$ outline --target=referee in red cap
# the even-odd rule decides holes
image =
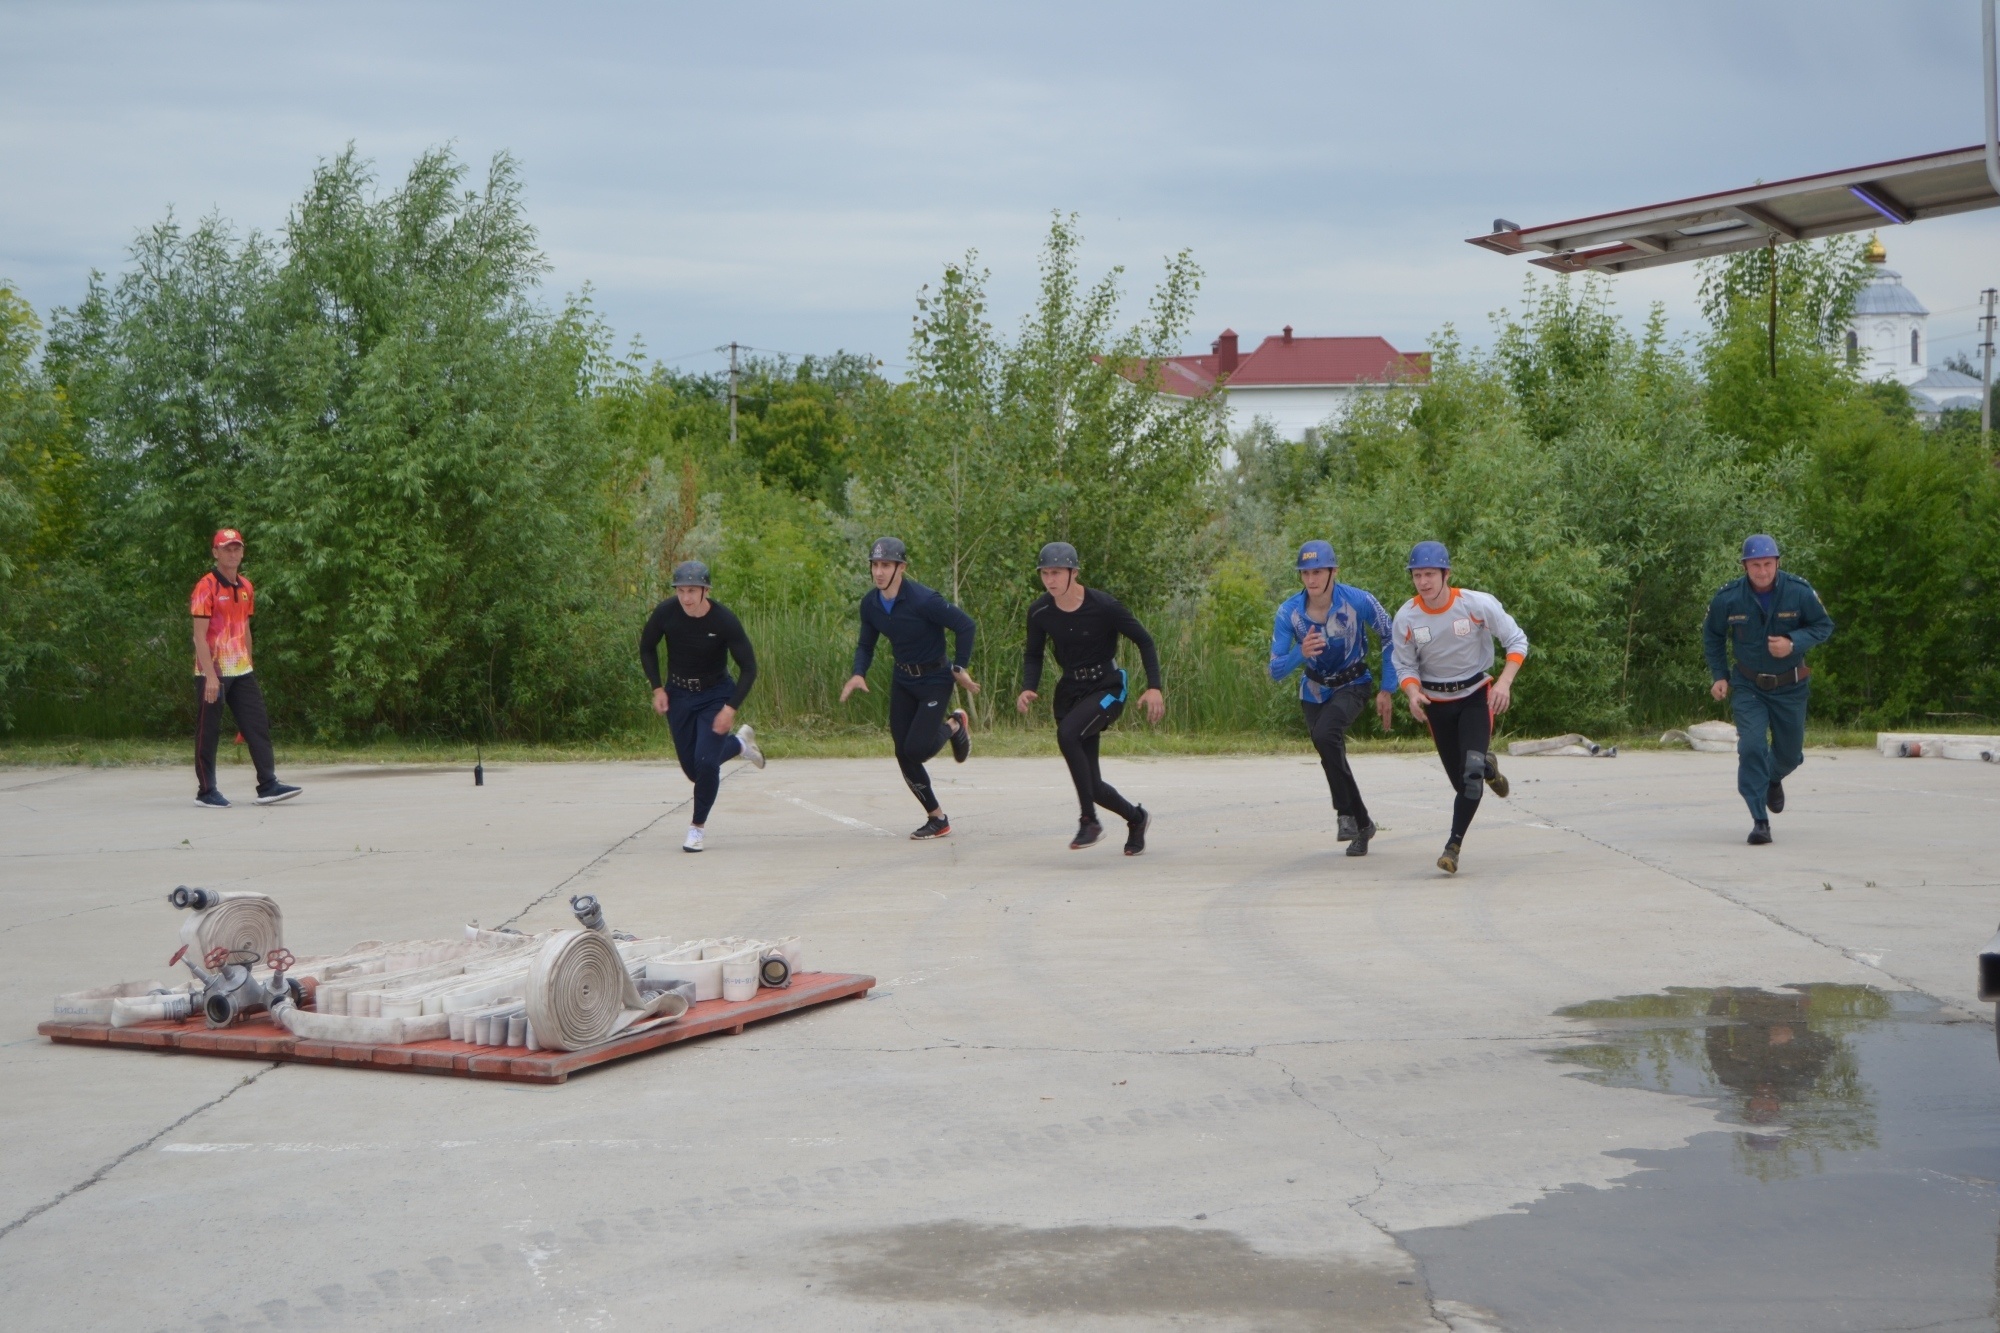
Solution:
[[[191,594],[192,638],[195,658],[197,715],[196,746],[197,805],[213,809],[228,808],[231,804],[218,789],[216,759],[222,709],[226,704],[250,752],[258,777],[257,804],[273,804],[299,795],[301,788],[281,783],[276,776],[266,708],[252,667],[250,619],[254,611],[254,587],[240,572],[246,548],[240,531],[224,527],[212,539],[213,568],[198,581]]]

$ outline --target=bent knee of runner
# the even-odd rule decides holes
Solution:
[[[1464,776],[1469,784],[1482,784],[1487,775],[1486,766],[1483,752],[1471,751],[1466,754],[1464,764]],[[1474,785],[1469,787],[1470,794],[1467,799],[1477,801],[1484,793],[1480,786]]]

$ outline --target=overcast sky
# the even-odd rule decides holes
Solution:
[[[714,368],[723,341],[797,353],[845,348],[903,361],[915,290],[970,247],[991,266],[997,318],[1011,328],[1025,305],[1050,210],[1081,213],[1088,272],[1123,263],[1135,308],[1168,253],[1188,246],[1205,273],[1192,351],[1228,324],[1251,342],[1289,322],[1302,334],[1379,334],[1414,350],[1449,321],[1483,340],[1489,311],[1517,300],[1526,265],[1463,244],[1498,215],[1528,224],[1978,142],[1982,133],[1976,0],[1452,4],[629,4],[126,4],[0,0],[0,272],[42,310],[76,301],[90,269],[119,270],[133,234],[172,207],[185,219],[216,210],[240,226],[276,230],[318,162],[351,141],[392,182],[423,147],[448,143],[477,166],[502,149],[521,160],[530,211],[552,263],[551,295],[590,286],[614,329],[686,369]],[[1891,263],[1932,310],[1936,359],[1971,346],[1976,290],[2000,280],[2000,210],[1886,230]],[[1621,304],[1663,300],[1683,328],[1694,322],[1690,267],[1616,278]]]

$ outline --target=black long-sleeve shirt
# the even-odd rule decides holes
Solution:
[[[883,608],[880,591],[872,588],[862,597],[859,610],[861,625],[852,674],[865,675],[870,667],[878,638],[888,637],[897,664],[915,664],[938,661],[946,656],[945,630],[951,630],[956,644],[951,665],[962,669],[970,664],[976,626],[968,615],[936,591],[905,577],[891,609]]]
[[[725,606],[711,600],[705,616],[690,616],[674,596],[660,602],[649,617],[640,635],[639,652],[642,667],[653,688],[663,685],[657,649],[662,638],[667,642],[669,675],[683,678],[714,679],[726,673],[729,658],[733,658],[738,668],[736,687],[728,706],[741,709],[758,674],[754,653],[740,620]]]
[[[1083,602],[1074,612],[1064,612],[1046,592],[1029,607],[1022,677],[1024,690],[1038,691],[1043,666],[1045,642],[1052,642],[1058,665],[1066,670],[1112,662],[1121,633],[1138,647],[1150,689],[1162,689],[1159,659],[1154,639],[1128,608],[1108,593],[1095,588],[1086,588]]]

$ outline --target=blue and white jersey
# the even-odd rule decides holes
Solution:
[[[1306,613],[1307,594],[1302,590],[1283,602],[1275,614],[1268,672],[1277,681],[1303,666],[1320,677],[1333,677],[1367,660],[1367,629],[1374,628],[1382,655],[1382,682],[1392,682],[1396,679],[1392,658],[1392,620],[1382,605],[1369,591],[1336,582],[1326,622],[1313,621]],[[1329,698],[1332,691],[1302,673],[1299,697],[1306,702],[1319,703]],[[1326,637],[1326,649],[1315,658],[1307,659],[1302,646],[1309,633],[1316,628]],[[1372,677],[1366,669],[1350,684],[1366,684]]]

